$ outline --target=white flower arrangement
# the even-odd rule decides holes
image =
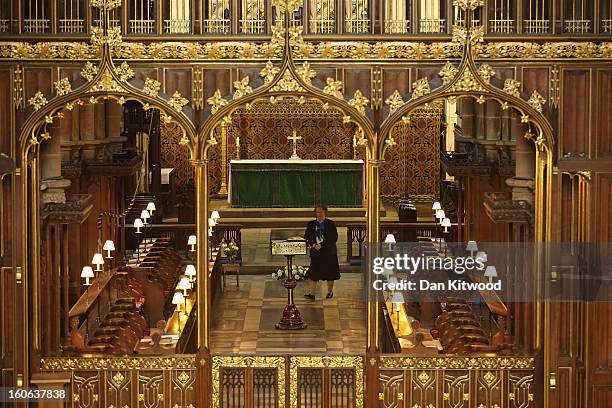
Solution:
[[[237,255],[238,253],[239,248],[232,239],[229,244],[222,243],[221,247],[223,255],[227,258],[229,263],[234,263]]]
[[[293,276],[297,281],[306,279],[306,274],[308,270],[308,266],[292,265],[292,272]],[[285,267],[281,268],[276,272],[272,273],[272,278],[279,280],[283,280],[287,279],[288,275],[288,269],[286,265]]]

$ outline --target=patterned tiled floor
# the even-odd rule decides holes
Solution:
[[[361,275],[356,273],[344,273],[334,288],[334,298],[329,300],[324,298],[327,289],[319,282],[317,300],[312,302],[302,298],[308,285],[301,281],[295,291],[296,303],[308,328],[298,331],[283,331],[275,329],[275,324],[279,321],[286,301],[286,291],[281,282],[273,279],[268,275],[251,275],[241,276],[239,289],[235,287],[233,279],[229,278],[226,290],[213,305],[213,320],[211,330],[212,353],[217,354],[275,354],[282,353],[301,354],[308,353],[347,354],[362,353],[365,348],[365,305],[361,296]]]

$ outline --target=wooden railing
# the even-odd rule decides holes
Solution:
[[[535,381],[535,358],[531,356],[497,357],[451,356],[432,356],[434,357],[385,355],[379,359],[379,393],[380,407],[387,408],[395,407],[424,408],[430,407],[477,408],[512,407],[530,408],[538,406],[537,396],[541,394],[537,390],[539,385]]]
[[[393,234],[398,242],[414,242],[424,238],[443,238],[448,242],[455,242],[457,237],[456,224],[451,225],[448,233],[444,233],[442,228],[439,224],[431,222],[404,223],[394,222],[383,222],[380,226],[380,241],[382,242],[388,234]],[[347,224],[347,262],[351,264],[360,264],[363,253],[363,243],[367,240],[365,223],[355,223],[353,224]]]
[[[196,381],[197,363],[195,356],[177,356],[168,357],[85,358],[43,358],[40,363],[41,375],[51,378],[55,375],[64,373],[68,378],[68,393],[66,406],[81,408],[88,407],[179,407],[198,406]],[[46,383],[45,388],[49,388],[49,379]]]

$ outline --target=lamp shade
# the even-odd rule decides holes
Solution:
[[[474,252],[478,250],[478,247],[476,241],[471,240],[469,241],[468,242],[466,248],[467,251]]]
[[[92,278],[94,277],[94,273],[92,267],[90,266],[84,266],[82,269],[82,271],[80,277],[83,278],[88,278],[86,279]]]
[[[141,211],[140,219],[141,218],[146,224],[146,222],[150,217],[150,213],[145,209]]]
[[[445,218],[445,214],[444,210],[441,209],[436,211],[436,218],[441,219]]]
[[[492,278],[498,276],[497,274],[496,267],[492,265],[490,265],[486,267],[484,275],[486,277]]]
[[[394,235],[392,234],[387,234],[385,238],[385,243],[396,243],[396,240]]]
[[[94,277],[94,273],[92,268],[89,266],[84,266],[81,273],[81,278],[83,278],[86,280],[85,281],[84,285],[88,286],[91,285],[90,280],[90,279]]]
[[[444,219],[443,217],[442,224],[441,222],[442,227],[449,227],[451,226],[451,222],[450,219],[445,217]]]
[[[197,239],[196,235],[190,235],[188,238],[188,242],[187,244],[191,246],[196,245],[197,241]]]
[[[398,281],[397,277],[393,276],[389,278],[388,281],[389,284],[397,284],[398,282]]]
[[[216,220],[212,218],[209,218],[208,221],[208,225],[209,227],[213,227],[216,226]]]
[[[211,214],[211,218],[215,220],[215,221],[219,219],[220,217],[221,219],[219,212],[217,210],[213,210]]]
[[[479,251],[481,252],[477,252],[476,257],[476,258],[481,260],[483,262],[487,262],[487,254],[483,251]]]
[[[146,209],[148,212],[153,213],[155,210],[156,212],[156,206],[154,202],[148,202]]]
[[[101,253],[95,253],[92,259],[92,264],[97,265],[101,265],[105,263],[104,259]]]
[[[186,266],[185,271],[185,275],[190,277],[190,278],[196,275],[197,272],[195,266],[192,264],[190,264]]]
[[[436,201],[435,201],[432,206],[432,210],[437,211],[441,209],[441,205],[440,202]]]
[[[392,298],[391,297],[391,302],[396,304],[400,304],[405,302],[403,294],[400,292],[396,291],[395,293],[394,291]]]
[[[175,291],[172,300],[172,304],[179,306],[179,305],[183,304],[185,299],[184,298],[183,294],[179,291]]]
[[[115,250],[115,246],[113,241],[111,240],[106,240],[103,247],[103,250],[108,251],[113,251]]]
[[[182,275],[180,278],[179,283],[178,281],[177,289],[183,290],[185,291],[191,289],[191,283],[188,276],[186,275]]]
[[[140,228],[141,228],[145,225],[144,224],[141,218],[136,218],[133,225],[136,229],[136,233],[141,233]]]

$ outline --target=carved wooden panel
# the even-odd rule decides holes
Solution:
[[[69,371],[72,377],[69,399],[70,405],[77,408],[118,407],[143,407],[150,408],[173,407],[195,407],[197,399],[195,359],[190,357],[177,357],[127,358],[92,358],[70,359],[57,358],[43,359],[41,365],[43,371]]]
[[[395,69],[387,68],[383,70],[383,102],[396,90],[398,90],[402,96],[409,94],[411,81],[410,74],[410,69],[406,68]]]
[[[467,362],[468,358],[456,357],[417,358],[403,357],[386,357],[382,359],[379,377],[380,390],[379,397],[381,408],[470,408],[533,407],[537,406],[535,399],[533,359],[517,357],[507,359],[497,358],[477,358]]]
[[[172,69],[166,69],[164,73],[165,79],[164,89],[166,94],[172,96],[175,92],[179,92],[184,98],[191,100],[191,95],[192,85],[191,76],[192,72],[191,69],[180,69],[174,68]]]
[[[347,97],[352,97],[356,90],[360,90],[366,98],[371,99],[371,69],[350,69],[346,68],[348,69],[344,69],[344,78],[345,92],[344,92]]]
[[[578,157],[589,157],[589,147],[590,115],[591,103],[589,98],[590,90],[590,70],[568,70],[562,70],[562,94],[560,111],[561,113],[561,135],[560,139],[561,145],[561,156]]]
[[[594,102],[596,107],[594,121],[596,140],[596,151],[597,157],[610,157],[612,154],[612,115],[609,113],[612,112],[612,100],[609,95],[612,95],[612,70],[608,69],[602,69],[597,71],[597,75],[596,98]]]
[[[192,167],[189,162],[189,154],[186,147],[179,144],[183,134],[182,128],[172,122],[168,124],[162,123],[160,129],[161,151],[161,167],[174,168],[173,174],[176,179],[176,187],[180,188],[184,187],[188,180],[193,177],[193,172]]]
[[[10,79],[11,75],[10,69],[0,69],[0,129],[4,129],[4,133],[0,139],[0,152],[2,152],[10,155],[11,151],[11,134],[8,129],[11,129],[11,113],[12,109],[11,92],[12,83]]]
[[[440,162],[440,140],[441,110],[435,109],[419,109],[412,114],[410,124],[399,124],[393,129],[396,145],[387,149],[385,161],[381,169],[381,194],[386,197],[393,197],[421,199],[431,199],[439,196]]]

